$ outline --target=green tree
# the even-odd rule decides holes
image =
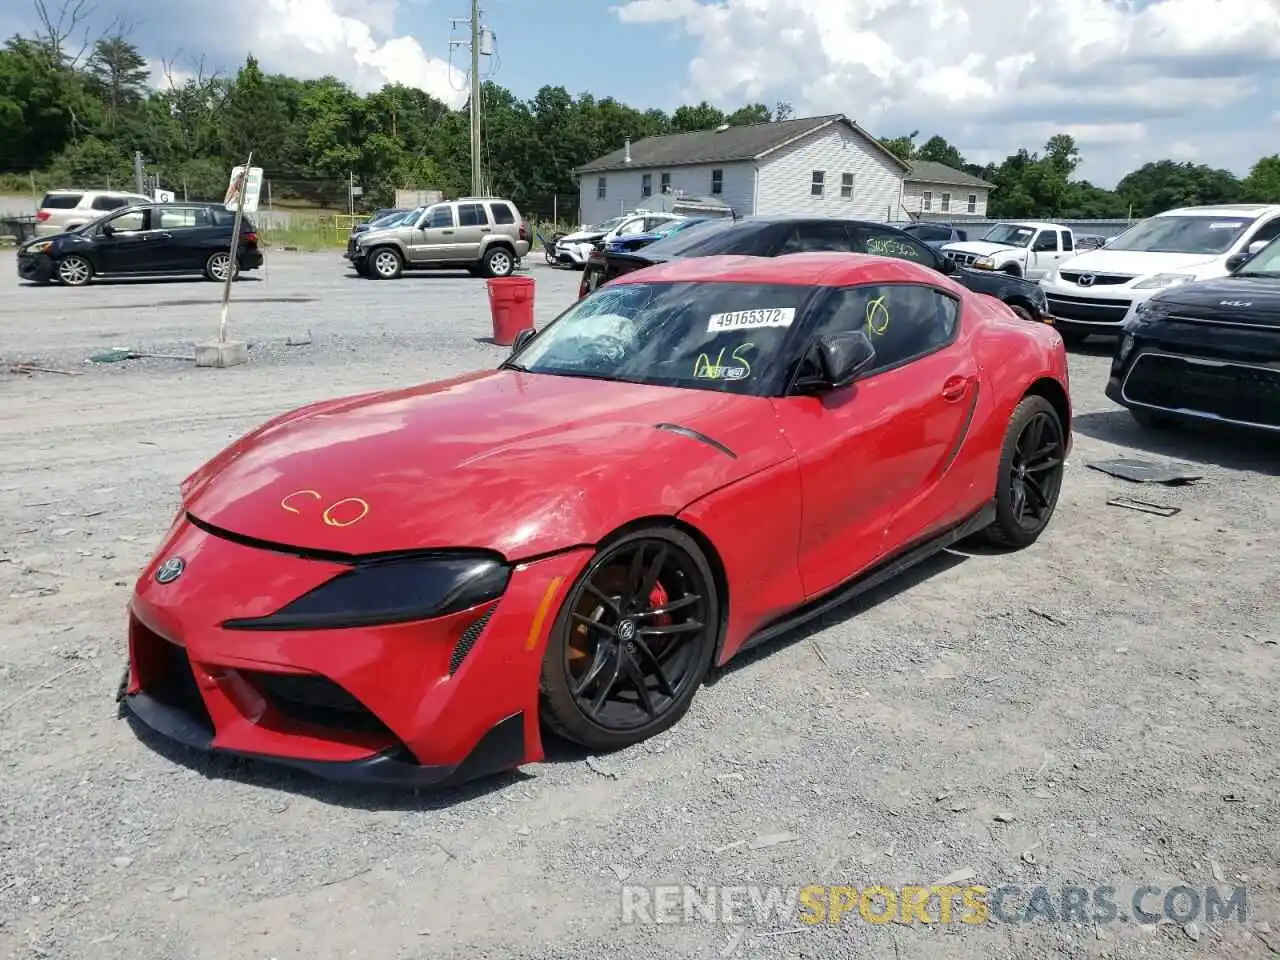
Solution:
[[[1246,201],[1261,203],[1280,203],[1280,153],[1259,159],[1243,182],[1242,187],[1243,197]]]
[[[87,63],[86,72],[90,87],[103,101],[108,128],[114,128],[125,110],[139,105],[144,99],[150,74],[146,61],[135,46],[120,33],[98,40]]]
[[[695,106],[683,106],[676,109],[673,113],[671,119],[672,132],[692,132],[708,130],[713,130],[727,122],[726,115],[720,110],[704,101]]]
[[[890,138],[881,138],[880,143],[901,160],[909,162],[917,158],[917,148],[914,140],[919,136],[919,131],[914,131],[907,135]]]
[[[966,166],[966,162],[957,148],[940,136],[934,135],[915,151],[914,156],[909,155],[903,159],[909,159],[941,163],[958,170],[963,170]]]

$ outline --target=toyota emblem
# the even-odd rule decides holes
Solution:
[[[161,584],[168,584],[174,581],[181,576],[185,568],[185,562],[179,557],[172,557],[164,562],[158,569],[155,575],[156,581]]]
[[[1093,285],[1096,279],[1095,275],[1089,274],[1083,274],[1078,279],[1078,285],[1084,287],[1089,287]]]

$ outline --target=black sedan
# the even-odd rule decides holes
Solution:
[[[998,272],[964,269],[911,234],[892,226],[865,221],[819,218],[759,216],[733,220],[710,220],[631,252],[594,252],[588,259],[579,289],[580,298],[620,275],[676,258],[724,255],[742,255],[771,257],[809,251],[848,252],[881,255],[914,261],[943,273],[975,292],[990,295],[1004,302],[1018,315],[1030,321],[1048,322],[1047,302],[1040,284]]]
[[[1141,304],[1127,323],[1113,358],[1105,395],[1127,408],[1144,426],[1161,427],[1188,421],[1212,421],[1280,433],[1280,242],[1278,238],[1226,277],[1167,288]]]
[[[37,283],[57,282],[69,286],[83,286],[97,277],[126,276],[202,275],[213,281],[225,281],[231,270],[231,243],[236,215],[218,203],[160,203],[134,205],[116,210],[88,224],[54,236],[25,243],[18,248],[17,268],[20,279]],[[243,217],[236,258],[239,271],[258,269],[263,261],[256,229],[248,217]]]

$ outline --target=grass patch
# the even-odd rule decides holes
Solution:
[[[262,227],[258,232],[263,245],[269,248],[292,247],[302,251],[338,250],[345,249],[350,232],[348,227],[329,220],[317,220],[309,223],[295,223],[285,227],[276,228]]]

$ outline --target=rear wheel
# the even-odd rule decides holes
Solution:
[[[720,600],[710,566],[696,543],[681,531],[664,525],[635,530],[602,547],[567,595],[548,643],[541,676],[542,719],[553,732],[594,750],[614,750],[645,740],[674,725],[686,711],[711,666],[720,627]]]
[[[209,280],[219,282],[225,282],[229,276],[239,272],[233,270],[231,258],[229,252],[219,251],[210,255],[206,262],[204,273]]]
[[[485,254],[482,261],[483,271],[488,277],[501,278],[510,276],[513,272],[515,267],[515,256],[508,248],[501,246],[496,246],[489,249]]]
[[[1033,395],[1023,398],[1010,420],[1000,460],[995,499],[996,520],[979,534],[981,538],[1002,547],[1021,548],[1032,544],[1047,526],[1056,508],[1064,473],[1066,446],[1064,428],[1053,405],[1044,397]]]
[[[73,254],[59,258],[56,267],[56,274],[58,281],[67,286],[82,286],[87,284],[91,281],[94,272],[92,266],[87,259],[79,255]]]
[[[371,252],[369,256],[369,268],[371,276],[380,279],[396,279],[400,277],[403,271],[403,261],[398,251],[390,247],[381,247]]]

